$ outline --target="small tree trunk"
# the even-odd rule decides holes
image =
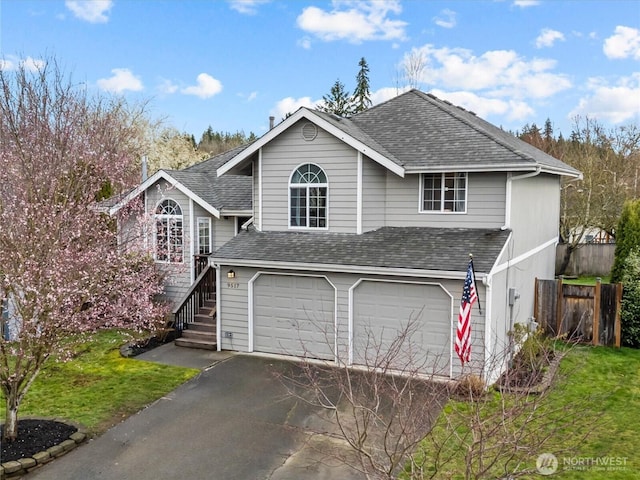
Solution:
[[[564,275],[571,259],[572,254],[576,247],[572,243],[566,244],[566,247],[562,262],[558,269],[556,273],[558,275]]]
[[[3,439],[5,441],[12,442],[16,440],[18,435],[18,411],[17,392],[12,392],[7,395],[6,402],[5,425],[4,424]]]

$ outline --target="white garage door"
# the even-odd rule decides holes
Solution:
[[[365,280],[354,289],[353,340],[353,363],[370,366],[388,356],[393,358],[394,368],[402,369],[409,365],[419,366],[426,374],[449,375],[451,352],[452,298],[438,285],[369,281]],[[403,331],[409,335],[403,339]]]
[[[324,277],[315,277],[263,274],[254,281],[254,316],[253,321],[254,351],[333,360],[334,356],[335,326],[334,318],[335,310],[335,290]]]

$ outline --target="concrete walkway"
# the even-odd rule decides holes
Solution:
[[[97,438],[28,475],[29,480],[63,479],[68,480],[158,480],[180,478],[195,480],[236,480],[258,479],[281,480],[316,480],[329,479],[356,480],[364,477],[330,456],[330,451],[345,451],[345,446],[333,437],[323,434],[328,429],[317,414],[322,414],[289,394],[278,376],[291,368],[291,364],[271,359],[221,352],[185,349],[168,344],[141,355],[139,359],[203,369],[198,376]]]

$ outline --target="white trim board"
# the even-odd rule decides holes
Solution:
[[[303,118],[316,125],[353,148],[385,167],[400,177],[404,177],[405,173],[405,169],[397,163],[376,151],[333,125],[312,111],[305,107],[301,107],[292,115],[276,126],[248,147],[218,169],[216,174],[219,176],[223,175],[242,163],[265,145]]]
[[[172,186],[184,194],[190,199],[194,201],[207,211],[217,218],[220,218],[220,212],[216,208],[212,206],[175,179],[168,173],[163,170],[160,170],[130,192],[116,204],[110,208],[108,212],[111,217],[124,206],[143,192],[160,180],[164,180]]]

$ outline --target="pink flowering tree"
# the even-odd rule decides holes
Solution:
[[[121,100],[89,96],[85,88],[64,75],[54,60],[48,60],[34,67],[22,62],[14,68],[7,62],[0,62],[0,296],[4,306],[4,320],[10,333],[0,340],[0,387],[6,402],[5,440],[16,440],[19,405],[46,361],[51,358],[65,360],[78,334],[104,328],[121,328],[133,331],[151,330],[165,316],[166,308],[153,300],[162,292],[162,280],[142,242],[118,246],[113,221],[97,211],[96,204],[105,193],[118,193],[138,182],[139,141],[135,121],[144,112],[139,108],[134,111]]]

